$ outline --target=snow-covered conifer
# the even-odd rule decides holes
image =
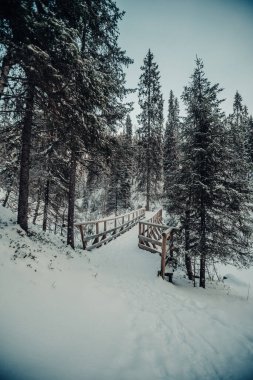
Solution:
[[[168,103],[168,116],[166,124],[164,139],[163,167],[164,175],[164,190],[163,194],[164,202],[166,208],[168,212],[173,214],[174,209],[173,198],[174,187],[176,182],[177,174],[179,167],[179,128],[180,124],[179,115],[179,107],[177,98],[175,98],[173,93],[174,92],[170,91],[170,95]]]
[[[178,190],[179,198],[185,211],[181,211],[189,242],[189,253],[200,259],[200,286],[205,288],[205,279],[206,267],[211,261],[219,260],[225,263],[232,262],[239,265],[247,265],[250,259],[248,240],[251,231],[249,209],[249,191],[246,181],[240,181],[241,190],[237,183],[237,174],[234,167],[233,154],[228,132],[225,127],[224,116],[220,108],[221,100],[217,97],[221,91],[218,84],[211,85],[205,75],[202,61],[197,58],[196,66],[189,85],[185,89],[182,97],[186,106],[187,114],[183,127],[183,137],[181,166],[178,184]]]
[[[138,173],[137,178],[140,190],[144,191],[146,196],[146,209],[149,210],[151,201],[154,200],[159,192],[160,182],[162,178],[162,143],[163,121],[163,98],[161,92],[159,67],[154,61],[154,57],[150,50],[149,51],[144,59],[144,63],[141,69],[142,73],[140,77],[138,88],[139,102],[141,112],[138,117],[139,127],[138,131],[139,139]]]

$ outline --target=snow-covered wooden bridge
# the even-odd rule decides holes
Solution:
[[[101,247],[106,244],[115,239],[125,232],[129,230],[139,222],[138,244],[139,248],[154,253],[158,253],[161,257],[161,270],[158,272],[164,279],[165,275],[165,269],[167,260],[169,257],[173,257],[174,245],[173,243],[174,233],[178,231],[178,227],[170,227],[164,224],[163,225],[162,209],[154,212],[152,216],[145,220],[145,208],[141,208],[119,216],[78,223],[74,225],[79,229],[84,250],[90,250]]]

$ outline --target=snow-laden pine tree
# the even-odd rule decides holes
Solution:
[[[163,193],[164,203],[166,209],[170,216],[176,211],[174,205],[173,198],[174,186],[176,185],[178,169],[179,169],[179,129],[180,125],[179,112],[179,106],[177,98],[176,99],[172,91],[170,91],[170,95],[168,103],[168,117],[167,119],[164,137],[163,169],[164,175],[164,189]]]
[[[114,1],[110,0],[103,1],[99,0],[91,2],[89,1],[79,0],[78,3],[81,14],[77,13],[77,16],[73,21],[72,14],[63,10],[65,15],[69,17],[69,21],[76,29],[77,34],[76,47],[79,47],[79,37],[81,42],[80,56],[81,66],[76,66],[75,75],[74,88],[79,88],[74,99],[76,104],[71,103],[74,113],[68,124],[69,128],[68,133],[69,137],[70,161],[68,221],[68,244],[74,247],[74,213],[75,191],[76,171],[79,158],[84,153],[96,147],[98,151],[103,146],[108,130],[114,130],[116,123],[124,117],[128,109],[121,101],[126,93],[125,82],[124,66],[132,62],[120,48],[118,44],[118,23],[124,14],[118,8]],[[80,25],[78,16],[81,17],[82,22]]]
[[[127,210],[130,206],[131,194],[131,167],[130,165],[132,156],[130,156],[131,152],[129,149],[129,142],[127,137],[125,133],[116,137],[114,146],[112,150],[109,167],[110,166],[108,187],[107,192],[107,214],[114,212],[116,216],[117,214]]]
[[[252,258],[250,254],[248,240],[252,228],[250,216],[250,192],[246,181],[239,183],[243,187],[238,186],[237,171],[234,166],[236,158],[228,132],[225,127],[224,116],[220,108],[221,100],[217,97],[221,91],[218,84],[212,85],[205,76],[202,60],[197,58],[195,69],[189,84],[184,90],[182,97],[186,107],[187,114],[183,126],[182,157],[180,163],[180,173],[178,177],[178,204],[182,203],[179,208],[188,241],[188,254],[200,260],[200,286],[205,287],[206,266],[215,261],[219,261],[241,265],[247,265]]]
[[[139,189],[145,193],[146,197],[146,209],[149,210],[151,201],[155,200],[160,191],[163,164],[162,159],[163,108],[163,98],[161,92],[159,67],[154,61],[154,57],[150,50],[149,51],[144,59],[144,63],[141,69],[142,73],[139,81],[138,88],[139,104],[142,112],[138,115],[138,121],[139,125],[138,134],[139,153],[138,158],[138,169],[137,178]]]
[[[234,97],[233,108],[233,112],[228,118],[228,125],[230,132],[230,138],[233,145],[235,149],[235,155],[237,155],[238,166],[238,170],[240,171],[239,167],[241,166],[241,162],[245,163],[246,162],[250,163],[249,140],[249,119],[247,107],[243,105],[243,100],[241,96],[237,90]],[[243,168],[248,172],[250,168],[243,165]]]

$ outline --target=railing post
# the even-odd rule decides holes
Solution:
[[[86,248],[86,244],[88,243],[84,240],[83,227],[82,225],[79,226],[81,237],[82,242],[83,246],[84,251]]]
[[[106,239],[107,235],[107,223],[108,222],[104,221],[104,233],[101,240],[102,240]]]
[[[95,223],[96,235],[100,234],[99,233],[99,222],[97,222]],[[97,236],[94,241],[93,244],[95,244],[99,241],[99,237]]]
[[[164,280],[165,274],[165,269],[166,259],[167,243],[167,235],[168,234],[164,233],[162,235],[162,244],[161,261],[161,275]]]

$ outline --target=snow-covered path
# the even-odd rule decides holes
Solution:
[[[252,297],[247,301],[247,283],[239,282],[240,286],[229,289],[214,284],[205,290],[189,286],[186,280],[177,275],[175,286],[155,276],[160,264],[159,256],[139,250],[137,246],[137,227],[104,247],[72,259],[50,245],[36,261],[32,261],[30,266],[23,260],[10,261],[12,249],[6,242],[18,240],[14,227],[6,227],[0,241],[0,323],[1,369],[6,379],[47,380],[157,380],[186,380],[201,379],[248,380],[253,378],[253,306]],[[20,240],[34,252],[42,247],[23,236]]]
[[[160,265],[160,257],[137,249],[137,230],[136,228],[121,237],[120,242],[116,241],[99,251],[94,252],[93,261],[99,274],[97,278],[102,283],[117,289],[128,305],[125,317],[128,327],[122,349],[115,359],[120,365],[120,373],[116,378],[127,379],[245,379],[247,371],[251,370],[253,375],[253,327],[249,312],[253,317],[253,309],[252,304],[239,297],[226,297],[222,288],[218,288],[205,290],[186,287],[186,280],[176,279],[177,287],[156,277],[156,273]],[[245,316],[241,315],[241,307],[245,310]]]

